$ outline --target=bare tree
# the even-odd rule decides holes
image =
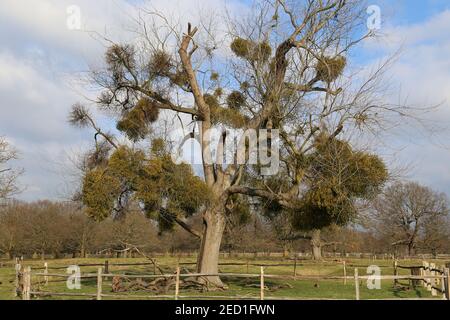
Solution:
[[[38,202],[24,205],[22,210],[27,212],[28,218],[26,221],[26,236],[25,240],[29,249],[40,255],[43,260],[47,254],[51,254],[57,259],[63,251],[69,237],[71,228],[69,221],[69,214],[66,214],[67,205],[63,203],[56,203],[48,201],[40,201]]]
[[[9,203],[6,206],[0,207],[0,252],[6,255],[7,258],[12,258],[16,254],[23,252],[25,248],[25,243],[26,233],[25,222],[28,218],[23,208],[23,204],[14,201]]]
[[[95,241],[97,235],[96,232],[99,232],[99,225],[95,221],[95,220],[85,215],[85,213],[81,210],[76,210],[76,208],[67,208],[70,209],[66,213],[68,216],[67,222],[69,225],[67,238],[67,242],[64,247],[64,251],[71,252],[74,257],[78,254],[82,258],[86,258],[87,254],[92,251]]]
[[[16,150],[10,146],[8,142],[2,137],[0,137],[0,201],[3,201],[18,193],[19,189],[17,185],[17,180],[18,176],[23,172],[13,168],[9,166],[9,162],[17,158],[18,155]]]
[[[418,243],[418,248],[425,252],[430,252],[434,255],[436,255],[440,252],[444,252],[448,248],[448,244],[450,240],[450,217],[447,215],[438,216],[430,217],[425,221],[422,236],[421,234],[419,245]]]
[[[444,194],[435,192],[427,187],[425,187],[413,182],[407,183],[397,183],[387,188],[379,198],[375,200],[372,215],[374,219],[375,227],[379,234],[389,239],[392,246],[401,246],[406,247],[408,256],[414,254],[421,240],[429,239],[438,233],[434,230],[449,213],[448,200]]]

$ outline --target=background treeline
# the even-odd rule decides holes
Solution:
[[[161,234],[156,223],[146,218],[138,208],[130,209],[129,213],[119,220],[107,219],[101,222],[97,222],[88,217],[80,206],[71,202],[57,202],[43,201],[31,203],[12,201],[0,207],[0,253],[6,257],[23,255],[36,258],[52,256],[56,258],[65,256],[84,257],[90,254],[107,254],[124,257],[129,256],[132,248],[137,248],[143,252],[173,253],[178,252],[190,252],[198,249],[199,241],[181,228]],[[357,226],[341,227],[334,226],[321,230],[323,250],[327,252],[345,253],[358,252],[378,254],[393,253],[401,255],[450,253],[450,225],[446,207],[446,198],[437,194],[426,194],[427,189],[415,184],[399,185],[390,188],[388,195],[395,195],[394,200],[386,199],[386,196],[380,197]],[[230,221],[222,246],[222,251],[233,252],[282,252],[287,255],[293,252],[310,252],[310,242],[300,234],[288,236],[291,230],[279,226],[289,226],[281,221],[275,221],[255,213],[245,221]],[[426,206],[430,210],[423,210],[421,217],[413,210],[402,211],[401,197],[412,193],[415,197],[414,206]],[[201,229],[201,220],[195,217],[186,222]],[[435,215],[435,211],[442,211],[440,205],[444,205],[444,214]],[[416,201],[419,193],[425,202]],[[408,209],[408,199],[404,199]]]

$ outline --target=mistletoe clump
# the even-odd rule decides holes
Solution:
[[[336,57],[322,57],[318,62],[316,66],[317,76],[319,79],[325,82],[330,83],[336,80],[340,76],[341,76],[346,66],[347,62],[346,58],[342,56],[338,56]]]
[[[175,164],[168,153],[161,150],[161,142],[158,138],[149,157],[142,151],[123,146],[114,151],[105,164],[89,170],[85,173],[81,198],[85,206],[88,215],[100,221],[116,213],[124,213],[129,203],[133,201],[140,204],[147,217],[160,222],[159,226],[162,231],[171,229],[174,225],[176,219],[183,219],[196,213],[209,199],[209,190],[204,182],[194,174],[191,167],[187,164]]]
[[[272,48],[268,42],[263,42],[257,43],[253,41],[244,39],[239,37],[234,39],[230,47],[234,54],[239,57],[243,59],[247,60],[251,62],[267,62],[271,56],[272,52]]]
[[[211,122],[215,124],[219,123],[227,125],[233,128],[243,128],[248,120],[240,111],[239,108],[243,102],[244,97],[242,96],[236,97],[236,93],[231,93],[227,100],[229,104],[227,108],[221,106],[219,101],[217,95],[204,94],[204,98],[205,102],[209,105],[210,109],[211,118]]]
[[[113,211],[114,205],[121,188],[119,179],[111,175],[107,172],[107,168],[97,168],[91,170],[85,174],[83,181],[83,186],[81,198],[86,208],[86,214],[97,221],[101,221],[107,218]]]
[[[294,226],[303,230],[321,229],[332,224],[344,225],[353,220],[358,213],[354,203],[358,199],[366,199],[375,196],[380,190],[388,179],[388,171],[383,161],[377,156],[359,151],[354,151],[348,143],[322,133],[316,140],[315,151],[310,157],[308,172],[309,179],[307,191],[298,202],[298,207],[292,214]]]
[[[115,83],[120,83],[125,81],[127,74],[132,70],[136,68],[135,50],[134,46],[130,45],[126,45],[114,44],[106,51],[105,57],[105,61],[107,65],[107,69]]]
[[[244,105],[246,101],[245,97],[241,92],[237,91],[233,91],[227,98],[227,102],[228,108],[235,110],[240,110],[243,105]]]
[[[171,58],[169,54],[164,51],[156,51],[152,56],[148,65],[150,76],[167,76],[169,73],[173,65],[172,64]]]
[[[150,131],[149,125],[157,121],[159,114],[159,109],[151,100],[146,98],[143,98],[138,101],[136,105],[132,110],[127,112],[117,124],[117,129],[122,132],[124,132],[131,140],[136,141],[142,139],[146,137]]]

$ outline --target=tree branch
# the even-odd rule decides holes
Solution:
[[[202,238],[202,234],[177,217],[176,215],[168,211],[167,209],[161,208],[160,210],[160,214],[162,214],[167,219],[176,223],[181,227],[192,235],[196,237],[201,240]]]

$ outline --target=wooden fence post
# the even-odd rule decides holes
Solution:
[[[264,279],[264,267],[261,267],[260,276],[260,300],[264,300],[264,286],[265,288]]]
[[[425,279],[426,271],[426,262],[424,261],[422,261],[422,263],[421,276],[423,277],[422,280],[422,285],[425,289],[426,287],[426,277]]]
[[[425,282],[425,286],[428,292],[432,290],[431,281],[429,277],[431,273],[430,270],[430,264],[427,262],[425,262],[424,267],[425,265],[424,270]]]
[[[440,273],[442,277],[443,278],[440,278],[441,291],[443,296],[443,300],[447,299],[446,298],[446,294],[445,279],[445,267],[443,266],[441,266],[440,271],[441,271]]]
[[[248,275],[249,271],[249,261],[247,258],[246,263],[246,272]]]
[[[436,278],[433,277],[436,276],[435,268],[436,268],[435,264],[431,263],[430,266],[430,275],[434,278],[430,278],[431,288],[431,295],[433,296],[437,296],[436,283]]]
[[[45,285],[48,285],[49,280],[48,273],[49,273],[48,270],[48,264],[46,261],[44,264],[44,272],[45,276],[44,277]]]
[[[445,273],[445,278],[443,279],[445,283],[445,291],[446,299],[449,300],[450,300],[450,278],[449,280],[450,274],[450,270],[449,268],[445,268],[444,275]]]
[[[294,279],[296,278],[297,274],[297,255],[295,255],[294,268]]]
[[[180,267],[178,266],[176,270],[176,277],[175,296],[175,300],[178,300],[179,298],[180,279]]]
[[[394,275],[395,277],[398,276],[398,262],[396,258],[394,261]],[[394,278],[394,288],[398,283],[398,282],[397,278]]]
[[[154,273],[155,276],[156,274],[156,262],[157,264],[156,259],[154,259],[153,267]]]
[[[355,268],[354,275],[355,282],[355,286],[356,300],[360,300],[360,296],[359,283],[358,270],[359,269]]]
[[[105,274],[109,274],[109,261],[107,260],[105,260],[104,265],[104,272]]]
[[[23,286],[22,299],[25,300],[31,300],[31,267],[26,267],[24,271],[23,278]]]
[[[20,286],[20,276],[21,268],[22,268],[18,258],[16,258],[15,269],[15,289],[14,296],[16,297],[18,296],[20,291],[21,291]]]
[[[347,277],[346,262],[344,259],[343,264],[343,271],[344,281],[344,285],[348,284],[347,283],[347,278],[345,277]]]
[[[104,265],[104,270],[103,274],[109,274],[109,261],[107,260],[105,260]],[[105,277],[105,281],[108,281],[108,277]]]
[[[102,281],[103,283],[102,268],[100,267],[98,268],[97,277],[97,300],[102,300]]]

